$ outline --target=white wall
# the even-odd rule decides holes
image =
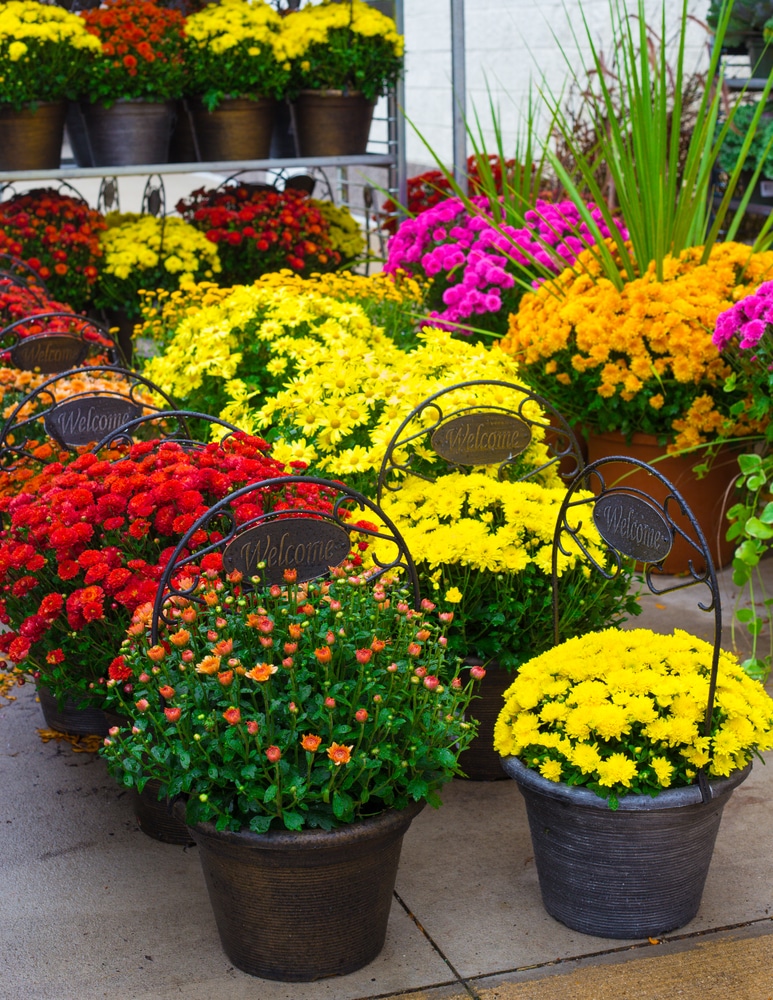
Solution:
[[[559,95],[569,73],[558,44],[564,48],[577,72],[583,63],[571,34],[570,19],[579,40],[585,32],[579,14],[580,0],[465,0],[465,16],[467,93],[466,114],[471,119],[476,108],[483,121],[489,122],[486,80],[499,107],[508,147],[512,149],[519,116],[523,111],[530,84],[544,76],[551,91]],[[452,162],[451,29],[450,0],[404,0],[406,51],[406,112],[409,119],[445,163]],[[582,0],[582,6],[593,40],[606,54],[610,46],[610,0]],[[691,70],[707,62],[707,33],[699,25],[691,24],[686,68]],[[412,126],[408,124],[407,157],[410,164],[432,164],[432,159]],[[659,27],[661,0],[645,0],[651,25]],[[688,11],[703,21],[709,0],[689,0]],[[664,0],[671,23],[671,35],[681,8],[681,0]],[[636,0],[622,0],[631,12],[637,8]],[[493,150],[493,132],[488,127],[489,151]]]

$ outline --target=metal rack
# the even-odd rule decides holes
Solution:
[[[405,98],[404,79],[387,93],[385,115],[374,115],[374,126],[383,136],[372,136],[368,145],[381,151],[354,156],[269,158],[257,160],[145,164],[126,166],[82,167],[67,164],[55,170],[0,172],[0,199],[8,186],[37,181],[67,183],[80,179],[102,178],[97,206],[104,210],[118,208],[118,177],[144,176],[148,178],[142,201],[142,210],[155,214],[162,212],[166,202],[163,179],[167,175],[194,173],[223,174],[225,178],[253,172],[274,174],[280,177],[307,171],[322,180],[328,197],[338,205],[344,205],[364,215],[366,235],[382,235],[378,225],[378,191],[399,205],[407,205],[407,177],[404,116]],[[404,34],[404,0],[369,0],[373,5],[394,17],[399,34]],[[386,183],[373,182],[369,177],[353,177],[351,171],[355,168],[386,170]],[[358,199],[351,197],[355,189],[362,191]]]

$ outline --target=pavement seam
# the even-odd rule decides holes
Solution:
[[[592,959],[628,952],[645,952],[660,945],[667,945],[691,940],[704,939],[710,940],[714,935],[762,925],[766,923],[773,924],[773,916],[767,916],[748,921],[680,934],[671,935],[658,938],[656,942],[652,941],[641,942],[552,960],[523,966],[518,966],[474,976],[468,981],[460,980],[465,986],[474,990],[473,983],[495,977],[543,969],[564,967]],[[470,994],[477,1000],[481,1000],[480,993],[474,992]]]
[[[472,1000],[480,1000],[480,995],[472,984],[463,978],[453,964],[400,896],[397,891],[394,891],[394,896],[405,912],[438,955],[445,963],[454,976],[457,982],[465,991]],[[436,984],[430,988],[435,988],[441,984]]]

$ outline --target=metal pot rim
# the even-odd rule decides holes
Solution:
[[[607,801],[588,788],[571,786],[561,782],[553,782],[526,766],[517,756],[502,757],[502,766],[506,773],[517,782],[521,791],[525,789],[575,806],[612,811]],[[697,785],[662,790],[657,796],[632,794],[620,797],[617,811],[655,811],[673,809],[702,804],[701,788]],[[710,780],[709,785],[712,792],[712,802],[727,796],[748,777],[752,767],[752,761],[744,768],[733,772],[726,778]]]

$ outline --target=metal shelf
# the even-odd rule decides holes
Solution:
[[[9,171],[0,172],[0,182],[5,183],[39,180],[69,180],[73,179],[152,175],[166,175],[188,173],[211,172],[232,174],[239,172],[291,169],[314,167],[331,169],[360,166],[392,167],[396,158],[389,154],[363,154],[354,156],[314,157],[302,157],[240,161],[214,161],[187,163],[141,164],[129,166],[73,167],[66,166],[51,170]]]

